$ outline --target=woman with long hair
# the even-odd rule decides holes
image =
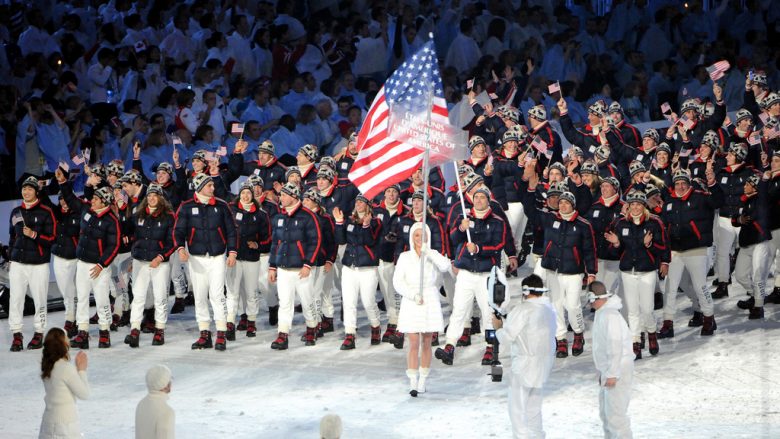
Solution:
[[[83,350],[77,354],[75,360],[75,365],[70,362],[69,352],[70,346],[65,331],[60,328],[51,328],[44,339],[41,366],[41,377],[43,381],[45,393],[45,409],[42,420],[38,439],[73,438],[81,438],[80,427],[75,403],[76,399],[88,399],[90,391],[86,373],[88,363],[87,354]]]
[[[443,329],[443,319],[438,288],[439,284],[439,272],[448,272],[452,265],[448,258],[430,247],[431,232],[428,226],[416,221],[412,226],[409,235],[410,250],[404,252],[399,256],[393,278],[393,286],[403,298],[398,319],[398,331],[407,335],[409,340],[409,350],[407,354],[407,375],[410,381],[410,394],[415,397],[420,393],[425,393],[425,381],[430,372],[431,356],[431,349],[433,334]],[[421,292],[420,287],[420,259],[424,259],[424,274]]]
[[[142,321],[144,316],[148,290],[151,283],[154,305],[154,330],[153,345],[164,345],[164,330],[168,315],[167,300],[171,269],[169,259],[174,250],[173,236],[174,216],[171,205],[165,197],[162,187],[155,183],[148,185],[146,196],[138,206],[133,225],[134,235],[131,253],[132,257],[132,281],[135,293],[132,302],[130,320],[131,330],[124,340],[132,349],[138,347]]]

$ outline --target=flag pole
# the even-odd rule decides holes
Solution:
[[[423,164],[422,168],[423,178],[423,199],[422,222],[422,245],[421,250],[423,250],[426,243],[426,236],[428,241],[428,245],[430,245],[431,237],[426,234],[428,203],[429,199],[428,195],[430,146],[429,144],[430,138],[430,129],[432,109],[433,89],[431,88],[428,93],[427,100],[427,110],[425,138],[425,148],[423,156]],[[420,274],[419,293],[422,298],[424,294],[425,255],[421,251],[420,264]]]
[[[456,161],[452,161],[453,165],[455,168],[456,180],[458,188],[458,191],[463,218],[465,219],[467,218],[467,214],[462,186],[461,184],[458,166]],[[470,229],[467,228],[466,232],[467,236],[467,242],[472,242],[470,233]]]

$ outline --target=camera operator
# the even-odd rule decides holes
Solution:
[[[522,280],[523,302],[512,309],[505,321],[493,315],[493,326],[496,330],[496,336],[500,344],[511,346],[512,370],[509,392],[509,412],[514,438],[537,437],[544,437],[542,421],[542,389],[548,379],[554,363],[556,344],[555,338],[556,324],[556,317],[549,298],[543,294],[547,291],[540,276],[533,274]]]

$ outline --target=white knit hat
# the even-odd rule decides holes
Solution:
[[[320,435],[321,439],[338,439],[341,437],[343,430],[341,418],[335,414],[330,414],[323,416],[320,422]]]
[[[169,368],[163,365],[155,365],[148,370],[146,376],[146,383],[149,391],[159,391],[166,387],[172,381],[172,374]]]

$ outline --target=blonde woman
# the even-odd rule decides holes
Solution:
[[[393,286],[403,298],[400,309],[398,324],[398,330],[409,337],[409,349],[407,355],[407,375],[410,381],[410,393],[413,397],[425,392],[425,381],[429,374],[432,355],[431,348],[433,334],[442,330],[443,320],[438,287],[440,279],[440,272],[449,272],[452,264],[448,258],[430,247],[429,241],[431,234],[430,228],[419,221],[412,225],[409,235],[410,250],[400,253],[393,278]],[[424,258],[424,274],[421,292],[420,288],[421,258]]]

